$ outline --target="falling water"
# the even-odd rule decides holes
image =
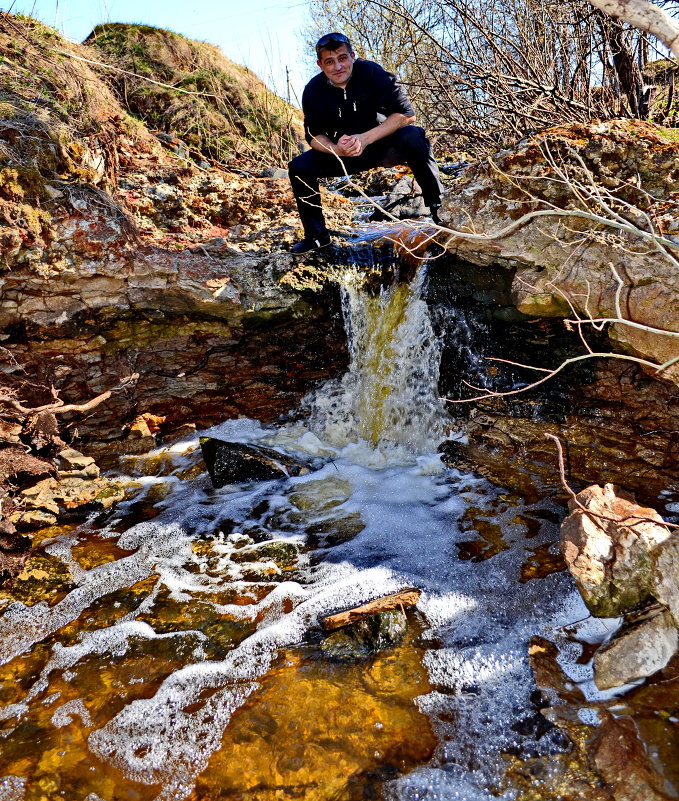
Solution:
[[[342,279],[343,307],[350,357],[349,369],[341,379],[329,382],[312,398],[309,427],[322,439],[336,446],[362,442],[383,453],[389,451],[389,461],[411,461],[415,455],[434,451],[445,435],[446,414],[437,392],[440,348],[431,325],[427,305],[422,296],[427,267],[421,266],[412,281],[394,283],[378,293],[368,292],[362,285],[360,272],[347,271]]]

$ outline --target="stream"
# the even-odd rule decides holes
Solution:
[[[348,266],[340,279],[350,354],[350,370],[308,397],[298,421],[272,428],[250,419],[228,420],[200,435],[273,447],[308,461],[315,469],[297,478],[212,488],[195,436],[150,453],[121,460],[129,497],[110,517],[47,530],[15,599],[4,599],[0,630],[0,797],[4,801],[114,801],[379,799],[445,801],[560,797],[571,741],[539,712],[541,702],[528,661],[528,641],[538,634],[559,646],[559,666],[592,704],[578,712],[581,727],[596,726],[598,695],[583,650],[608,635],[617,622],[592,620],[558,558],[558,525],[564,511],[546,500],[531,504],[479,477],[444,466],[436,451],[451,425],[437,389],[440,349],[425,301],[426,263],[409,280],[371,293],[362,288],[359,271]],[[376,654],[350,658],[327,647],[318,622],[322,616],[407,587],[423,591],[401,642]],[[543,768],[523,784],[506,777],[509,765],[542,759]]]

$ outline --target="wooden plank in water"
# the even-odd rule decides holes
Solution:
[[[354,622],[364,616],[391,610],[414,606],[420,598],[421,592],[416,588],[409,588],[368,602],[359,606],[321,619],[321,624],[324,630],[331,631]]]

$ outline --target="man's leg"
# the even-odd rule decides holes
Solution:
[[[422,191],[424,204],[430,208],[438,208],[443,190],[438,168],[433,156],[430,144],[422,128],[412,125],[407,125],[377,143],[382,145],[382,152],[380,162],[383,166],[393,166],[404,162],[407,163]]]
[[[318,179],[324,177],[337,177],[346,174],[343,165],[335,155],[322,153],[311,149],[294,158],[289,165],[289,176],[305,235],[305,239],[311,243],[316,242],[320,244],[328,241],[329,237],[322,210]],[[358,160],[349,158],[343,160],[347,167],[347,171],[351,171],[350,163]]]

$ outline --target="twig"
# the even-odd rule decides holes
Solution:
[[[584,506],[578,499],[577,495],[568,484],[566,478],[562,444],[558,437],[545,431],[544,437],[551,440],[556,444],[558,464],[561,485],[570,497],[574,505],[592,520],[599,528],[603,529],[599,522],[602,520],[631,528],[645,522],[663,526],[667,528],[679,529],[679,525],[643,516],[632,515],[622,518],[609,516],[599,513],[593,511]]]
[[[94,408],[110,398],[113,393],[120,391],[134,384],[139,378],[139,374],[135,373],[123,379],[118,385],[83,404],[66,404],[57,397],[56,392],[52,387],[52,394],[56,399],[54,403],[32,408],[26,407],[20,402],[6,395],[0,396],[0,403],[22,414],[31,416],[39,414],[50,413],[55,415],[73,412],[85,412]]]

